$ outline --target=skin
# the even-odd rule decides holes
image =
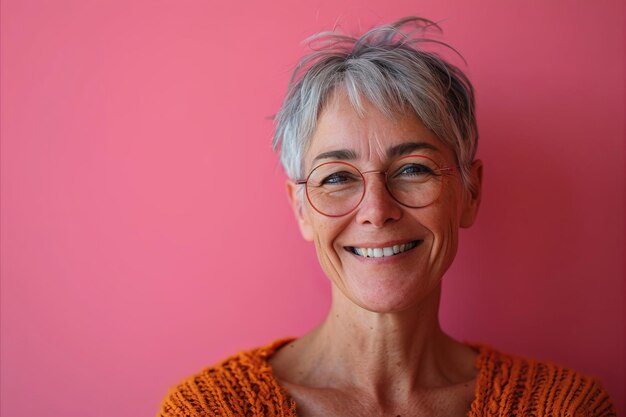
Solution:
[[[442,277],[456,255],[459,227],[470,227],[475,220],[480,201],[481,161],[475,161],[470,169],[479,190],[472,194],[463,185],[457,172],[447,175],[441,197],[430,205],[422,208],[408,208],[395,201],[385,189],[384,175],[368,173],[365,197],[356,210],[342,217],[330,218],[317,213],[298,191],[298,185],[288,180],[287,192],[303,237],[314,242],[320,264],[332,283],[332,304],[327,318],[315,329],[278,351],[270,360],[275,375],[296,402],[299,416],[461,416],[466,414],[474,397],[476,370],[474,366],[476,351],[448,336],[440,329],[438,314]],[[446,146],[411,113],[407,112],[388,118],[367,101],[363,116],[356,112],[341,89],[330,100],[321,114],[304,161],[305,173],[328,159],[313,161],[318,154],[343,149],[351,151],[355,157],[347,160],[362,171],[385,170],[391,161],[388,155],[389,148],[406,143],[424,143],[434,148],[409,151],[430,157],[443,166],[454,166],[454,152]],[[374,260],[357,256],[345,247],[381,247],[419,240],[418,246],[400,255]]]

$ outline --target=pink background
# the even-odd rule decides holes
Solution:
[[[278,110],[291,68],[304,50],[301,40],[317,31],[332,28],[338,18],[344,30],[353,31],[415,13],[442,22],[446,40],[464,54],[477,92],[481,158],[485,164],[484,202],[476,226],[462,233],[460,253],[446,278],[441,317],[446,330],[460,339],[485,342],[501,349],[553,361],[600,377],[624,414],[624,300],[624,93],[625,9],[623,1],[478,1],[320,0],[307,2],[141,1],[10,1],[2,1],[1,19],[1,250],[1,416],[6,417],[61,416],[153,416],[168,387],[228,354],[284,336],[301,334],[321,320],[329,304],[329,287],[316,261],[313,246],[301,240],[286,200],[283,173],[269,147],[273,124],[267,119]]]

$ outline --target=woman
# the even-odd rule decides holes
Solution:
[[[279,340],[267,346],[238,354],[184,381],[164,400],[159,416],[245,416],[260,415],[293,416],[572,415],[615,416],[614,406],[598,382],[573,371],[504,354],[484,346],[471,346],[456,341],[440,329],[438,314],[442,278],[456,255],[459,228],[472,226],[480,206],[482,163],[476,159],[477,136],[472,86],[462,72],[436,55],[417,48],[426,29],[437,28],[436,24],[420,18],[406,18],[388,26],[378,27],[357,38],[333,34],[319,34],[313,53],[303,59],[295,72],[286,98],[276,120],[275,147],[280,147],[281,160],[288,174],[287,191],[303,237],[314,242],[321,266],[332,283],[332,304],[326,320],[299,340]]]

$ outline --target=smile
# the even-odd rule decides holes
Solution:
[[[374,258],[387,257],[396,255],[405,252],[414,248],[423,241],[417,240],[405,244],[390,246],[391,247],[371,248],[367,248],[347,247],[346,249],[359,256],[363,257]]]

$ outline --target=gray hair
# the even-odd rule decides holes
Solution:
[[[407,17],[390,24],[371,29],[358,38],[332,32],[323,32],[309,38],[313,52],[301,59],[293,72],[286,97],[275,119],[276,126],[273,141],[273,150],[280,148],[281,162],[288,176],[292,179],[303,178],[303,157],[316,126],[318,117],[334,91],[339,88],[344,88],[351,104],[359,114],[363,114],[362,95],[384,114],[390,116],[407,108],[412,109],[421,122],[454,151],[464,185],[471,190],[475,189],[469,174],[471,164],[477,151],[478,134],[474,112],[474,92],[470,82],[463,72],[434,53],[416,47],[418,43],[436,43],[457,52],[443,42],[425,37],[427,30],[442,31],[436,23],[419,17]]]

